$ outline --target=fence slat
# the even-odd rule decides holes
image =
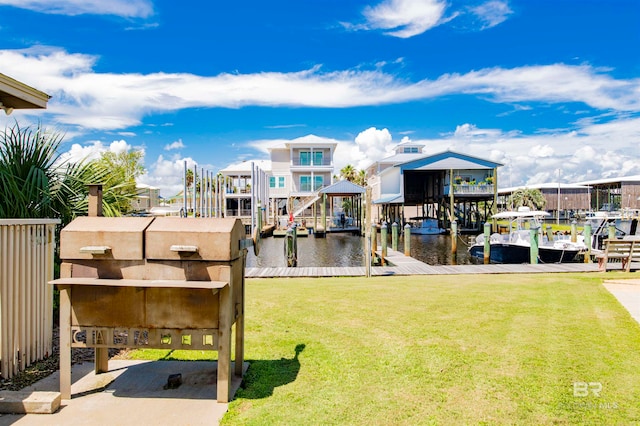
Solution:
[[[10,378],[34,362],[52,354],[53,308],[53,289],[48,283],[53,277],[53,269],[55,246],[55,227],[61,221],[48,219],[39,220],[29,219],[0,219],[0,375],[6,379]]]

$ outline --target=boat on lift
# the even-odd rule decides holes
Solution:
[[[559,238],[552,241],[548,240],[547,236],[542,234],[542,223],[545,217],[549,216],[549,212],[541,211],[533,211],[526,207],[521,207],[516,211],[504,211],[491,217],[498,220],[509,220],[508,233],[495,233],[490,235],[490,262],[510,264],[529,263],[531,244],[530,230],[537,227],[539,234],[538,255],[540,263],[565,263],[574,261],[577,254],[587,249],[583,236],[578,236],[577,241],[573,242],[569,239],[563,239]],[[483,233],[475,237],[475,242],[469,248],[470,255],[475,258],[483,260],[485,237]]]
[[[446,229],[439,227],[438,219],[430,217],[412,217],[410,220],[411,229],[410,227],[410,233],[416,235],[437,235],[446,233]]]

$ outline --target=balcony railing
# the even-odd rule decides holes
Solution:
[[[298,185],[295,187],[293,192],[310,193],[316,192],[328,186],[330,186],[325,184],[321,185],[316,185],[313,189],[310,183],[307,185]]]
[[[318,166],[331,166],[331,159],[329,158],[324,158],[320,161],[314,161],[311,159],[302,159],[299,157],[294,157],[292,160],[292,165],[295,166],[311,166],[309,167]]]
[[[227,217],[250,217],[252,213],[251,209],[227,209],[226,212]]]
[[[485,184],[481,183],[477,184],[462,183],[460,184],[453,184],[453,191],[454,195],[488,195],[494,193],[494,184]],[[451,190],[451,185],[445,185],[444,189],[445,195],[449,195]]]

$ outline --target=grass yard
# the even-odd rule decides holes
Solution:
[[[552,274],[394,277],[358,278],[247,280],[246,358],[251,364],[243,383],[222,424],[580,424],[632,424],[640,422],[640,327],[601,283],[604,277],[629,277],[619,273],[599,274]],[[147,357],[194,357],[190,352],[168,354],[147,351]]]

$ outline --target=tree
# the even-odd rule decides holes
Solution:
[[[352,182],[354,181],[357,175],[357,170],[350,164],[345,165],[340,171],[341,178],[346,180]]]
[[[531,188],[523,188],[517,190],[513,192],[509,198],[509,203],[515,210],[519,207],[525,206],[535,210],[542,210],[546,204],[546,200],[544,196],[540,190]]]
[[[186,187],[189,188],[190,188],[194,180],[194,177],[193,170],[189,169],[187,169],[185,179]]]
[[[352,200],[350,197],[346,197],[342,199],[342,206],[343,210],[348,217],[351,213],[352,207]]]
[[[115,215],[126,214],[132,210],[131,202],[137,196],[136,179],[145,172],[142,163],[144,152],[137,150],[128,150],[116,153],[110,151],[104,152],[99,159],[89,163],[88,165],[97,178],[103,179],[94,183],[103,183],[103,199],[106,205],[111,211],[111,215]]]
[[[366,170],[359,170],[354,181],[356,184],[364,187],[367,186]]]

